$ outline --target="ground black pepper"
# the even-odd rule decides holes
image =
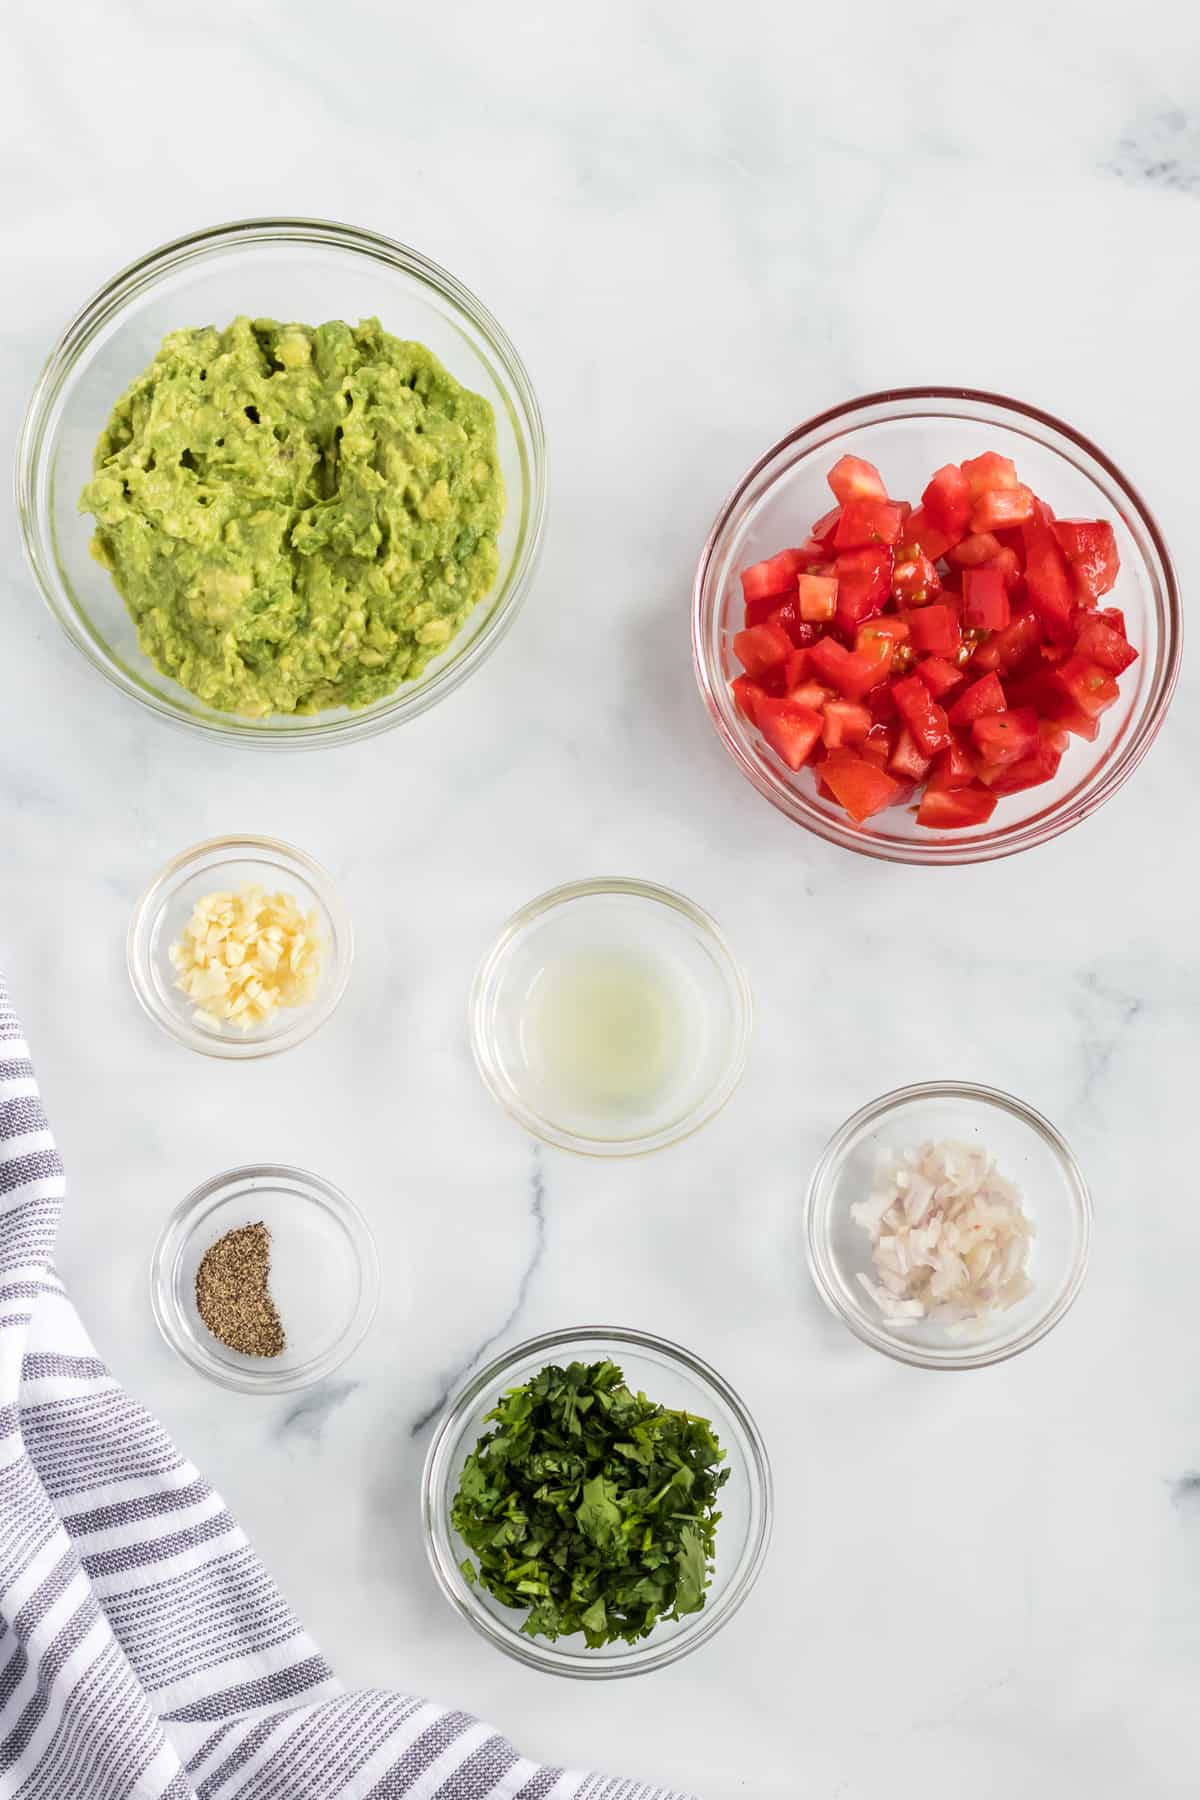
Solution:
[[[268,1358],[280,1355],[286,1346],[286,1335],[269,1289],[271,1233],[262,1221],[228,1231],[206,1250],[197,1270],[195,1286],[197,1307],[206,1326],[226,1347],[247,1355]]]

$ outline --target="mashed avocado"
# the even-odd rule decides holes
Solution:
[[[354,327],[338,320],[311,327],[241,317],[223,331],[209,328],[171,332],[150,364],[119,400],[99,441],[79,509],[95,516],[92,552],[109,570],[136,623],[141,647],[154,663],[213,708],[249,716],[364,706],[418,675],[447,645],[496,578],[504,495],[491,405],[459,384],[424,346],[392,337],[373,318]]]

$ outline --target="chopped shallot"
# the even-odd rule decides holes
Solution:
[[[992,1313],[1012,1306],[1032,1290],[1026,1271],[1034,1225],[1024,1210],[1020,1190],[996,1172],[994,1160],[986,1151],[956,1142],[923,1143],[917,1150],[883,1157],[871,1195],[850,1207],[851,1218],[870,1235],[875,1278],[860,1272],[857,1278],[891,1324],[908,1325],[923,1320],[944,1325],[953,1336]]]

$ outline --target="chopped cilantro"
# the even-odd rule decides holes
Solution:
[[[708,1421],[631,1393],[616,1363],[548,1365],[522,1387],[508,1391],[486,1417],[496,1427],[482,1436],[464,1465],[452,1511],[452,1525],[475,1556],[460,1564],[467,1581],[482,1583],[500,1603],[526,1611],[522,1632],[552,1639],[582,1631],[589,1647],[644,1638],[661,1619],[675,1619],[703,1609],[714,1555],[717,1497],[730,1472],[720,1466],[725,1457]]]

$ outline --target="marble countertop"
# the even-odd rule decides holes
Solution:
[[[109,688],[58,633],[23,566],[11,508],[0,509],[4,716],[0,739],[0,948],[73,1178],[60,1262],[101,1350],[225,1493],[298,1610],[347,1679],[415,1688],[485,1714],[534,1755],[639,1774],[719,1800],[1170,1796],[1194,1793],[1200,1641],[1200,1418],[1194,1269],[1200,1250],[1190,1134],[1196,1070],[1197,679],[1187,670],[1165,733],[1132,783],[1086,826],[1024,858],[946,873],[878,866],[805,837],[751,792],[722,754],[692,685],[685,632],[690,573],[713,512],[747,461],[797,420],[852,394],[895,383],[962,382],[1017,394],[1070,419],[1115,455],[1158,512],[1187,592],[1195,570],[1195,420],[1200,411],[1200,24],[1185,3],[1008,4],[1000,21],[945,0],[786,10],[766,4],[499,8],[295,0],[186,9],[119,1],[57,14],[14,0],[0,29],[5,239],[0,431],[10,443],[39,364],[66,316],[116,267],[181,230],[256,212],[346,217],[413,243],[456,272],[492,306],[526,358],[546,412],[553,483],[545,559],[521,620],[487,666],[442,706],[397,733],[333,753],[253,756],[170,729]],[[774,1453],[778,1523],[769,1568],[741,1614],[708,1648],[645,1681],[592,1685],[541,1678],[500,1657],[450,1612],[427,1571],[415,1506],[430,1418],[479,1356],[542,1329],[607,1316],[692,1345],[746,1394]],[[891,1365],[826,1314],[803,1267],[798,1199],[822,1142],[856,1105],[900,1081],[949,1073],[1012,1088],[1057,1121],[1088,1171],[1098,1212],[1092,1274],[1069,1321],[1031,1354],[994,1370],[947,1378]],[[597,1165],[533,1147],[484,1094],[464,1040],[464,998],[478,955],[511,909],[553,883],[597,872],[635,873],[682,889],[714,912],[749,966],[759,1011],[748,1077],[724,1114],[695,1140],[643,1163]],[[147,1303],[147,1258],[166,1212],[219,1168],[274,1157],[317,1169],[358,1198],[377,1232],[387,1281],[370,1339],[335,1377],[302,1396],[251,1400],[208,1386],[159,1341]],[[138,1012],[124,971],[124,931],[135,896],[167,856],[200,837],[249,828],[297,842],[335,871],[359,929],[356,975],[341,1013],[310,1045],[258,1065],[210,1063],[167,1042]]]

